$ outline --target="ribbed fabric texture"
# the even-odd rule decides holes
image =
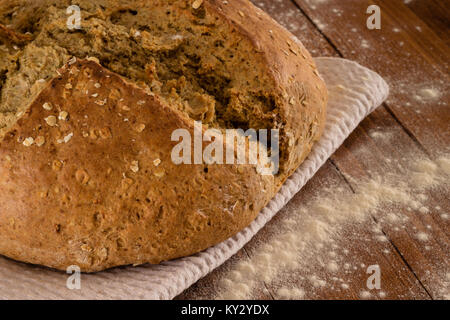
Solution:
[[[70,290],[66,288],[67,274],[21,263],[0,257],[0,299],[171,299],[176,296],[223,263],[238,251],[298,192],[345,140],[361,121],[387,98],[389,91],[388,85],[378,74],[354,62],[338,58],[317,58],[316,62],[329,90],[329,103],[326,127],[323,137],[315,146],[307,159],[290,178],[275,197],[261,212],[255,221],[247,228],[235,236],[201,253],[188,257],[156,265],[119,268],[95,274],[81,275],[81,290]]]

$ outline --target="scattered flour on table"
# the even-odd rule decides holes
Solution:
[[[374,139],[380,139],[386,142],[387,142],[394,137],[394,136],[393,132],[387,131],[382,131],[374,130],[369,132],[369,136]]]
[[[360,294],[360,298],[363,299],[367,299],[371,298],[372,294],[368,291],[362,291]]]
[[[312,24],[305,19],[305,17],[293,2],[287,1],[259,0],[251,0],[254,4],[262,9],[275,19],[279,23],[292,33],[298,36],[303,44],[313,55],[317,54],[318,48],[324,48],[328,47],[327,41],[322,37],[316,37],[310,36],[311,31],[318,34],[320,33],[314,28]],[[315,9],[316,5],[311,5],[311,9]],[[326,25],[324,25],[318,21],[318,22],[323,28]],[[328,55],[333,53],[326,50]],[[328,0],[318,1],[324,3]],[[324,55],[323,50],[321,55]]]
[[[250,252],[250,258],[238,262],[220,283],[218,299],[251,299],[255,288],[262,281],[280,289],[275,291],[279,298],[288,299],[300,299],[305,298],[306,287],[300,288],[289,280],[284,282],[279,279],[296,277],[312,288],[329,288],[337,290],[348,290],[350,278],[346,280],[332,276],[338,271],[345,270],[350,273],[359,268],[365,269],[366,265],[348,256],[348,250],[339,246],[339,241],[351,237],[351,227],[369,222],[373,223],[372,217],[389,223],[397,230],[403,229],[408,217],[399,210],[381,210],[388,207],[395,208],[408,207],[412,210],[424,211],[422,202],[428,198],[423,192],[435,188],[443,188],[447,190],[450,182],[450,157],[446,155],[433,161],[428,159],[418,159],[409,164],[401,173],[387,173],[383,176],[378,176],[356,182],[357,189],[355,193],[342,188],[324,187],[316,196],[305,203],[296,203],[295,199],[287,205],[281,221],[269,239]],[[364,241],[388,241],[378,224],[374,229],[368,231],[373,235],[373,239],[352,239],[365,245]],[[431,236],[425,232],[417,230],[414,236],[421,242],[427,242]],[[362,287],[359,298],[368,299],[373,295]],[[443,284],[440,294],[443,299],[449,295],[448,285]],[[322,279],[315,273],[319,269],[325,270],[328,279]],[[386,292],[378,293],[379,298],[386,297]],[[383,253],[390,254],[387,248]]]
[[[277,295],[281,298],[286,300],[293,299],[301,299],[304,297],[305,293],[303,289],[299,288],[282,288],[277,291]]]
[[[415,96],[416,100],[422,101],[427,100],[435,100],[440,98],[441,96],[441,91],[436,88],[423,88],[418,91],[418,95]]]

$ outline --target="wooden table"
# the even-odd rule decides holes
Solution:
[[[450,152],[450,110],[449,106],[450,16],[448,1],[441,0],[253,0],[260,7],[299,38],[314,56],[335,56],[354,60],[376,71],[387,80],[391,88],[390,98],[361,124],[302,191],[297,194],[291,202],[300,203],[317,194],[325,184],[356,192],[360,187],[358,181],[388,172],[395,173],[412,158],[434,159]],[[357,299],[361,298],[388,299],[449,299],[450,265],[449,219],[450,207],[448,187],[429,190],[426,204],[431,212],[425,215],[413,209],[404,207],[389,209],[400,211],[409,220],[400,231],[374,217],[370,222],[352,229],[352,236],[340,244],[360,266],[350,273],[340,269],[332,273],[318,264],[315,274],[331,285],[311,286],[307,280],[308,275],[301,269],[289,280],[292,286],[302,288],[305,299]],[[289,212],[282,210],[254,239],[229,261],[180,295],[178,299],[215,299],[222,281],[239,261],[250,259],[259,245],[270,240],[270,234]],[[253,291],[251,298],[260,299],[283,299],[275,285],[262,279]],[[366,290],[367,265],[379,265],[381,272],[381,290]],[[377,4],[381,10],[381,30],[369,30],[366,25],[368,6]],[[430,88],[440,96],[435,99],[425,100],[418,98],[417,94]],[[371,231],[377,228],[387,241],[378,241],[372,237]],[[346,278],[345,290],[333,284],[333,280]],[[372,132],[389,132],[390,140],[379,138]],[[414,235],[422,230],[428,237],[426,243]]]

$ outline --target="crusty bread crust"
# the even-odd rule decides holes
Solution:
[[[254,166],[220,165],[175,165],[171,159],[171,151],[177,142],[170,142],[172,131],[185,128],[193,134],[193,122],[160,102],[158,98],[129,83],[92,61],[81,61],[72,65],[44,89],[24,115],[6,135],[0,145],[0,189],[2,193],[0,200],[0,252],[15,259],[62,269],[76,264],[84,271],[96,271],[115,266],[131,264],[154,263],[195,253],[223,240],[247,226],[273,195],[273,177],[257,174]],[[34,144],[27,146],[26,140],[33,137]]]
[[[262,56],[266,63],[278,89],[279,99],[279,121],[282,132],[281,141],[282,157],[280,161],[281,173],[277,178],[278,187],[296,170],[310,152],[314,143],[320,138],[324,129],[328,96],[326,85],[320,76],[316,66],[310,54],[299,40],[263,11],[246,0],[224,1],[218,0],[205,1],[207,7],[221,15],[223,19],[235,27],[247,38],[251,40],[255,48],[255,55]]]
[[[275,176],[262,176],[250,165],[175,165],[171,160],[171,150],[177,142],[170,142],[171,133],[176,129],[193,130],[193,120],[155,95],[92,61],[82,60],[72,61],[50,81],[16,122],[0,139],[0,254],[22,261],[64,270],[71,265],[78,265],[84,272],[94,272],[121,265],[155,263],[199,252],[228,238],[249,225],[280,188],[282,184],[303,161],[324,129],[327,92],[310,55],[297,39],[247,0],[205,0],[202,4],[209,15],[215,15],[253,44],[255,59],[263,59],[275,85],[278,119],[273,128],[281,129],[281,146],[280,173]]]

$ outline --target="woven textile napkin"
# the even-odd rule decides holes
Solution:
[[[235,236],[201,253],[188,257],[155,265],[119,268],[95,274],[81,275],[81,290],[69,290],[66,286],[68,275],[64,273],[16,262],[0,257],[0,299],[172,299],[200,279],[223,263],[243,247],[308,181],[344,141],[363,119],[387,98],[389,90],[388,85],[378,74],[351,61],[338,58],[317,58],[316,62],[320,72],[327,84],[329,92],[329,101],[326,128],[322,138],[314,147],[311,154],[283,186],[281,190],[263,210],[252,224]]]

